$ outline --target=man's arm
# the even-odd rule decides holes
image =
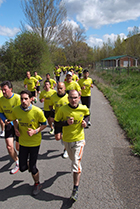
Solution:
[[[36,129],[35,130],[30,128],[29,127],[27,132],[29,136],[34,136],[32,135],[37,134],[47,127],[47,123],[45,124],[43,124]]]

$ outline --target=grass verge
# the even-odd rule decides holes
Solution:
[[[95,79],[94,82],[96,86],[100,89],[108,100],[109,100],[112,107],[121,127],[124,129],[132,145],[132,149],[135,154],[140,155],[140,73],[138,72],[132,72],[128,75],[125,73],[120,75],[116,74],[112,74],[105,71],[101,71],[103,72],[94,72],[95,78],[97,75],[99,79]]]

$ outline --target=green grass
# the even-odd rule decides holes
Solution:
[[[104,71],[100,72],[95,72],[96,76],[102,78],[103,82],[99,82],[97,78],[94,82],[97,86],[104,94],[109,101],[119,122],[120,126],[124,129],[132,145],[133,151],[139,155],[140,155],[140,73],[138,72],[132,72],[128,75],[125,73],[121,74],[121,75],[109,73],[108,73]]]

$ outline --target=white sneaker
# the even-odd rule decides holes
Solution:
[[[18,172],[19,170],[19,166],[17,165],[16,164],[15,168],[13,168],[10,172],[10,174],[14,174]]]
[[[1,131],[0,136],[3,137],[5,136],[5,131]]]
[[[88,126],[91,126],[91,122],[89,120],[88,122]]]
[[[63,158],[67,159],[65,158],[68,158],[68,155],[67,150],[64,150],[63,157]]]

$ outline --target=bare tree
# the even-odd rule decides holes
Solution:
[[[62,30],[59,31],[58,39],[57,41],[59,44],[64,50],[66,55],[67,61],[69,63],[74,63],[76,64],[79,60],[80,59],[84,59],[86,54],[87,48],[86,44],[83,44],[86,38],[85,34],[85,30],[81,28],[80,27],[80,26],[75,27],[74,28],[72,24],[66,24],[66,22],[63,26]]]
[[[62,0],[21,0],[21,3],[25,18],[26,23],[30,26],[33,31],[33,32],[37,33],[44,39],[48,42],[53,38],[54,34],[56,31],[56,27],[61,25],[63,21],[66,17],[66,10]]]

